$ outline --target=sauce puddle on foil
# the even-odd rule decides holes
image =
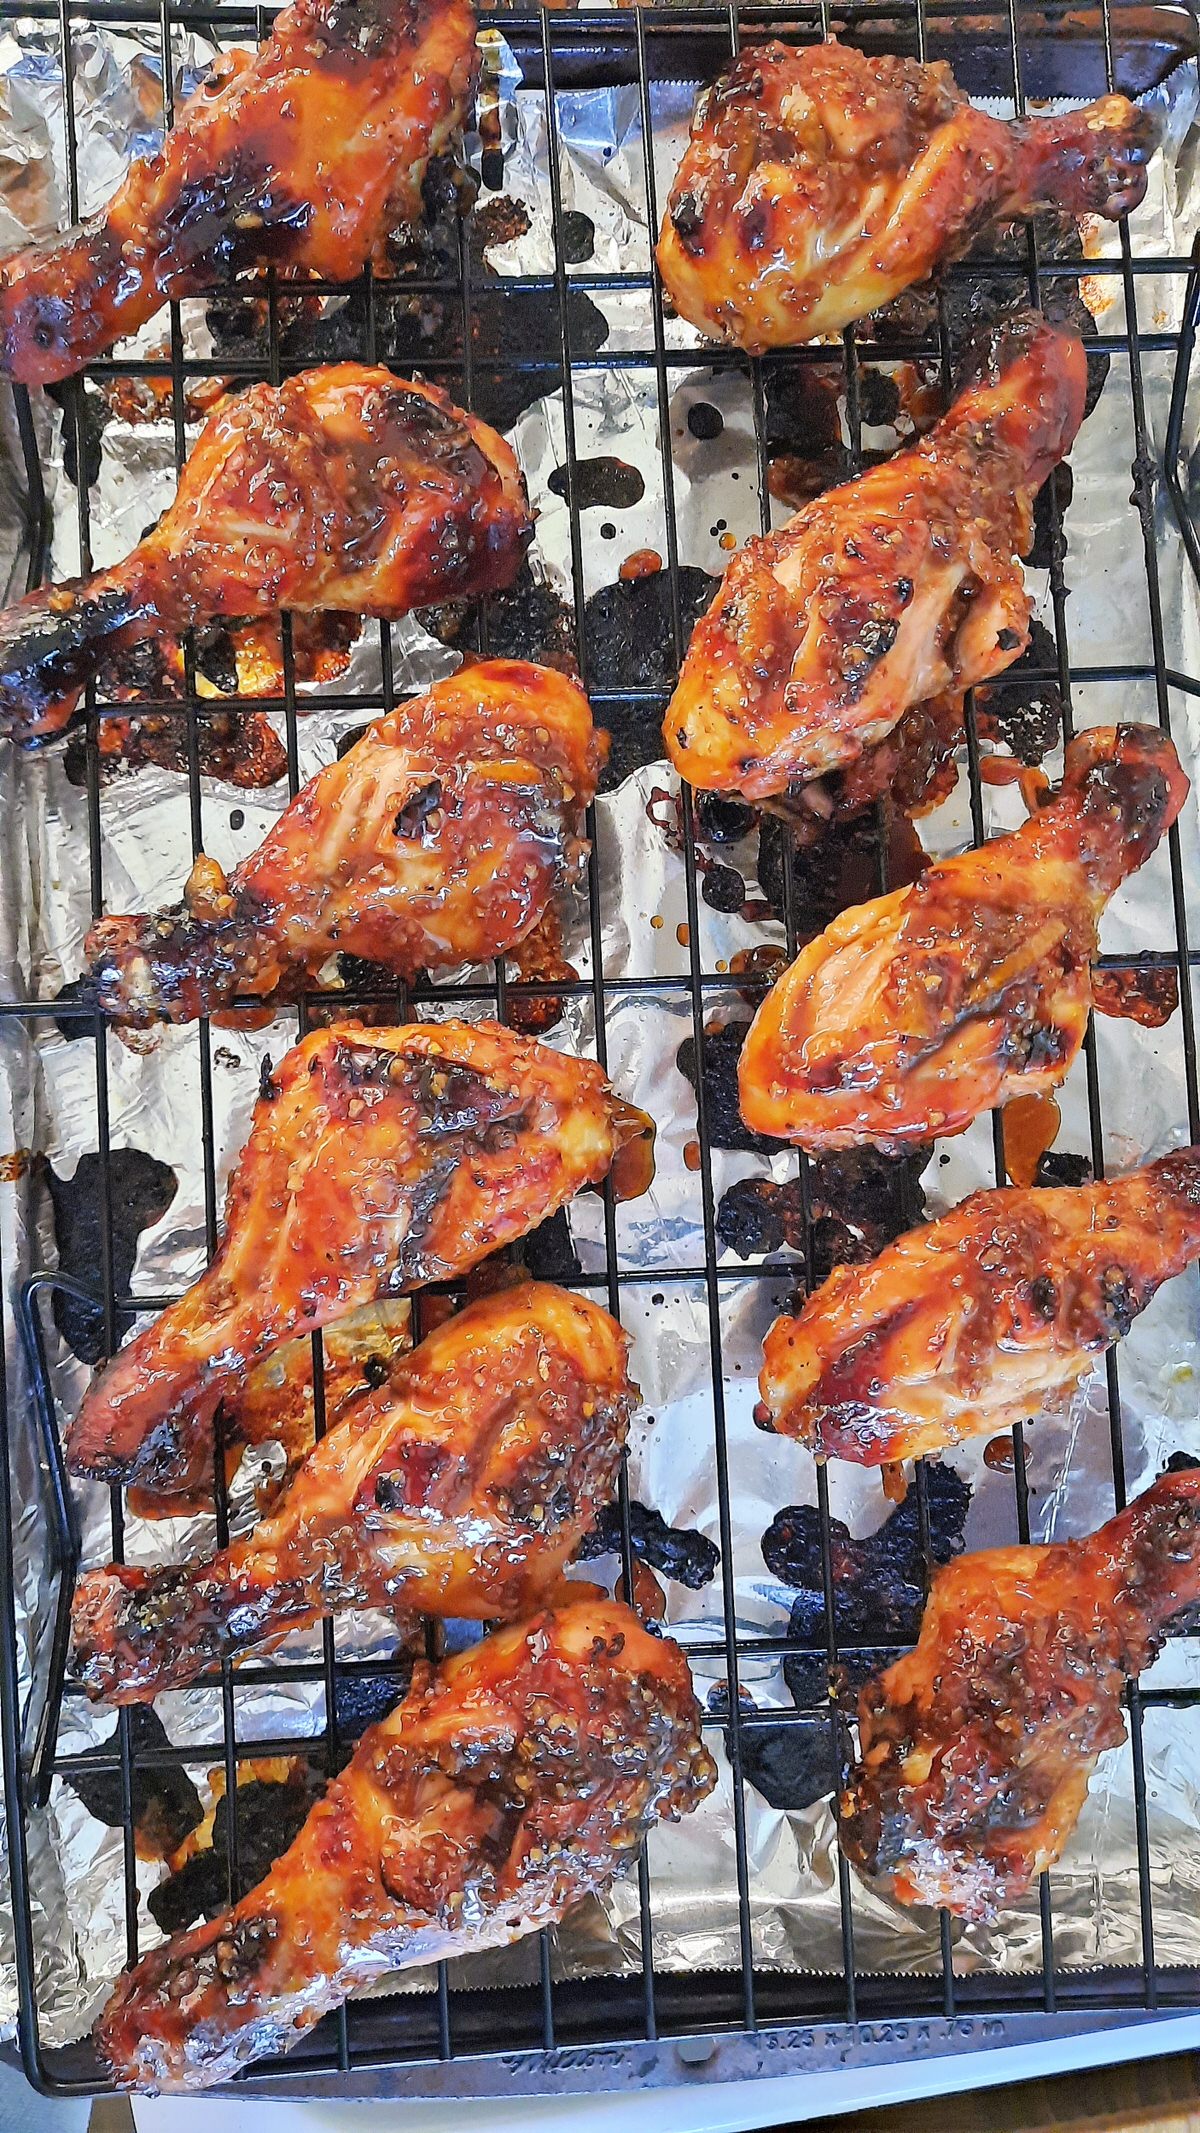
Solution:
[[[637,1199],[649,1190],[655,1175],[655,1123],[647,1113],[630,1104],[618,1103],[614,1122],[614,1138],[616,1150],[609,1172],[614,1198],[620,1203]]]
[[[1061,1116],[1058,1105],[1053,1097],[1036,1094],[1015,1097],[1002,1110],[1002,1132],[1005,1168],[1011,1184],[1022,1187],[1033,1187],[1042,1158],[1052,1147],[1059,1131]]]

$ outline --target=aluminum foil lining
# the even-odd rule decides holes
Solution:
[[[670,1524],[720,1541],[695,1094],[678,1061],[691,1032],[691,1000],[682,984],[658,994],[612,994],[606,1048],[613,1083],[659,1122],[654,1189],[617,1215],[622,1264],[654,1276],[622,1290],[645,1409],[632,1431],[630,1488]],[[701,1697],[725,1694],[724,1580],[746,1636],[785,1630],[796,1591],[766,1568],[761,1538],[782,1507],[816,1502],[808,1455],[757,1430],[752,1419],[761,1337],[794,1281],[782,1250],[777,1280],[736,1279],[743,1260],[722,1244],[719,1304],[733,1558],[697,1589],[666,1579],[667,1619],[701,1649],[695,1670]],[[745,878],[745,904],[731,915],[700,903],[701,941],[691,943],[668,768],[644,761],[598,803],[595,854],[605,978],[685,978],[785,937],[760,897],[755,836],[719,852]],[[749,1894],[758,1964],[837,1972],[842,1958],[827,1722],[762,1733],[745,1792]],[[86,793],[68,783],[60,748],[34,757],[0,753],[0,985],[47,999],[79,971],[90,906]],[[1134,448],[1128,357],[1116,352],[1101,399],[1072,451],[1066,628],[1076,664],[1149,664],[1153,654],[1140,539],[1129,499]],[[79,2037],[125,1959],[121,1837],[62,1780],[28,1827],[44,2041]],[[198,1032],[183,1028],[141,1056],[108,1039],[110,1140],[169,1164],[178,1185],[168,1211],[140,1236],[134,1293],[176,1292],[204,1264],[205,1202],[198,1116]],[[670,321],[671,346],[695,349],[695,366],[670,369],[670,417],[680,561],[713,575],[760,522],[750,381],[710,367],[692,329]],[[636,470],[623,504],[585,507],[580,520],[585,599],[605,589],[636,550],[667,551],[654,370],[597,364],[573,377],[576,453]],[[1058,1965],[1134,1964],[1143,1952],[1130,1749],[1103,1756],[1080,1824],[1051,1880]],[[561,204],[592,232],[588,273],[647,270],[649,243],[638,89],[559,92]],[[655,1963],[667,1970],[740,1964],[730,1771],[723,1756],[721,1784],[697,1814],[649,1839]],[[1145,1719],[1149,1857],[1158,1961],[1200,1961],[1200,1713],[1154,1707]],[[0,35],[0,244],[68,219],[56,36],[23,24]],[[1177,1449],[1198,1454],[1196,1274],[1167,1285],[1123,1345],[1121,1436],[1128,1490],[1139,1490]],[[68,1180],[99,1140],[92,1042],[0,1020],[0,1134]],[[81,27],[76,37],[82,209],[96,208],[161,124],[161,67],[155,37]],[[1096,1038],[1107,1165],[1117,1170],[1188,1139],[1179,1013],[1158,1030],[1100,1020]],[[107,908],[151,908],[178,895],[192,855],[185,781],[152,767],[105,785],[100,796]],[[1099,1372],[1068,1413],[1027,1433],[1032,1537],[1085,1533],[1114,1509],[1106,1382]],[[487,250],[498,275],[553,268],[545,103],[496,31],[485,38],[505,152],[504,192],[526,205],[528,227]],[[103,430],[90,533],[97,565],[122,555],[173,493],[171,422],[112,418]],[[5,1320],[15,1449],[17,1595],[26,1653],[36,1646],[51,1600],[27,1375],[10,1313]],[[554,474],[566,461],[563,395],[555,390],[522,411],[512,433],[538,513],[535,571],[570,603],[570,515]],[[1185,254],[1199,220],[1178,152],[1194,116],[1194,79],[1185,68],[1158,94],[1170,131],[1131,229],[1137,257]],[[266,1031],[213,1033],[218,1193],[242,1143],[263,1060],[291,1042],[295,1022],[283,1011]],[[561,1927],[554,1960],[562,1976],[635,1969],[641,1960],[636,1883],[627,1880]],[[855,1959],[863,1972],[937,1968],[937,1925],[854,1880]],[[0,1186],[0,1258],[9,1287],[56,1255],[43,1171]],[[1122,954],[1173,947],[1168,870],[1161,853],[1117,895],[1104,924],[1104,948]],[[203,844],[226,867],[251,849],[286,800],[286,785],[249,793],[203,781]],[[1168,666],[1200,675],[1196,590],[1165,505],[1158,507],[1158,562]],[[322,1723],[323,1688],[264,1689],[246,1667],[236,1697],[240,1739],[301,1737]],[[955,1929],[956,1968],[1011,1972],[1041,1964],[1038,1906],[1026,1903],[991,1928]],[[988,1467],[978,1443],[949,1462],[971,1492],[961,1535],[972,1548],[1016,1537],[1012,1475]],[[990,1120],[937,1150],[922,1183],[930,1213],[995,1180]],[[64,470],[58,414],[43,407],[55,576],[77,569],[76,493]],[[650,92],[659,203],[680,153],[696,84],[671,82]],[[317,688],[301,691],[300,776],[313,773],[364,714],[334,710]],[[1089,682],[1073,690],[1077,725],[1156,715],[1153,684]],[[830,1467],[832,1513],[863,1538],[891,1513],[877,1476]],[[133,1561],[180,1556],[212,1541],[211,1521],[128,1521],[125,1544]],[[457,656],[411,621],[392,631],[398,689],[415,689],[452,667]],[[221,1740],[220,1700],[195,1689],[160,1698],[159,1717],[180,1745]],[[647,293],[599,290],[606,354],[651,345]],[[794,1157],[714,1149],[715,1198],[743,1179],[794,1177]],[[971,836],[966,777],[920,831],[933,854],[959,849]],[[1081,1061],[1062,1094],[1059,1151],[1088,1153],[1087,1073]],[[605,1267],[601,1203],[585,1196],[570,1212],[571,1236],[585,1275]],[[1180,280],[1146,274],[1136,284],[1142,331],[1175,327]],[[82,1752],[112,1733],[114,1715],[67,1701],[60,1746]],[[761,1711],[794,1706],[778,1665],[745,1660],[740,1685]],[[1161,443],[1174,357],[1151,350],[1142,357],[1148,417]],[[110,1556],[107,1494],[81,1489],[86,1561]],[[471,1964],[468,1977],[503,1983],[534,1975],[536,1951],[520,1947]],[[50,1328],[55,1394],[69,1415],[89,1375]],[[18,551],[20,461],[6,432],[0,539]],[[1105,331],[1125,326],[1121,281],[1093,277],[1084,290]],[[368,629],[338,690],[381,685],[377,633]],[[572,1002],[551,1041],[590,1052],[597,1037],[589,1005]],[[1200,820],[1193,802],[1180,825],[1191,906],[1200,901]],[[1152,1674],[1156,1686],[1194,1679],[1194,1644],[1173,1639]],[[1194,779],[1200,750],[1195,704],[1173,694],[1174,731]],[[0,2024],[16,2012],[8,1909],[0,1910]],[[590,976],[590,937],[579,905],[567,915],[566,953]],[[138,1865],[141,1946],[159,1937],[144,1901],[164,1870],[153,1860]],[[339,1624],[345,1651],[386,1651],[383,1625]],[[983,790],[989,830],[1021,818],[1014,790]],[[705,996],[706,1018],[749,1013],[732,983]],[[809,1783],[794,1767],[820,1737],[825,1773]],[[189,32],[175,60],[198,71],[210,47]],[[1047,573],[1032,572],[1040,620],[1053,623]],[[183,314],[190,345],[205,348],[202,305]],[[1112,257],[1118,238],[1106,228],[1087,242]]]

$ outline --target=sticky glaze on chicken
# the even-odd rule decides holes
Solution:
[[[0,262],[0,368],[30,386],[66,377],[151,318],[167,300],[226,284],[247,270],[269,266],[338,282],[351,281],[381,248],[393,226],[419,216],[425,167],[448,143],[473,95],[476,67],[474,10],[469,0],[294,0],[257,52],[228,51],[180,111],[156,155],[136,161],[106,209],[73,231],[42,241]]]
[[[684,1656],[671,1640],[649,1634],[625,1606],[585,1601],[499,1632],[433,1671],[421,1665],[404,1703],[369,1732],[270,1875],[231,1911],[156,1948],[122,1979],[96,2025],[96,2045],[119,2086],[154,2091],[199,2089],[227,2079],[248,2061],[287,2046],[353,1992],[394,1970],[504,1944],[552,1922],[631,1863],[647,1827],[695,1808],[716,1780]]]
[[[260,1512],[272,1506],[318,1437],[316,1374],[313,1337],[306,1333],[278,1346],[223,1391],[219,1405],[219,1437],[227,1487],[254,1448],[272,1446],[282,1455],[282,1468],[274,1458],[259,1464],[255,1492]],[[379,1390],[403,1364],[412,1346],[411,1302],[405,1296],[374,1300],[326,1324],[319,1337],[321,1426],[329,1430],[370,1392]],[[183,1487],[173,1494],[132,1487],[126,1496],[129,1510],[144,1520],[184,1516],[212,1507],[211,1476],[205,1472],[191,1488]]]
[[[858,52],[833,40],[798,50],[773,40],[748,50],[698,99],[689,143],[670,195],[656,254],[663,281],[679,313],[706,334],[756,353],[839,332],[962,255],[989,224],[1054,209],[1115,219],[1141,201],[1158,132],[1154,118],[1117,94],[1062,115],[1006,123],[970,106],[947,66]]]
[[[979,353],[982,370],[919,443],[809,504],[777,531],[751,539],[729,564],[717,594],[693,632],[663,727],[666,749],[677,770],[696,787],[740,792],[755,802],[770,801],[847,767],[888,736],[912,705],[984,682],[1011,664],[1028,642],[1031,604],[1018,558],[1031,546],[1033,496],[1074,439],[1085,409],[1086,363],[1079,339],[1026,312],[995,330]]]
[[[116,1356],[88,1391],[68,1436],[71,1471],[171,1492],[194,1486],[212,1462],[208,1426],[221,1395],[274,1347],[368,1302],[453,1277],[539,1224],[583,1186],[604,1177],[622,1146],[645,1135],[649,1121],[613,1096],[599,1068],[486,1023],[445,1022],[386,1030],[338,1023],[298,1043],[268,1078],[229,1189],[223,1241],[207,1273]]]
[[[760,1386],[766,1426],[804,1441],[816,1454],[876,1465],[932,1453],[982,1431],[991,1434],[1064,1405],[1106,1348],[1123,1336],[1163,1283],[1200,1257],[1200,1148],[1169,1155],[1114,1182],[1041,1190],[1002,1189],[975,1193],[948,1216],[904,1234],[869,1264],[838,1266],[796,1315],[778,1318],[767,1336]]]
[[[1164,1475],[1126,1510],[1086,1539],[1053,1545],[1004,1548],[969,1554],[936,1571],[915,1650],[865,1685],[858,1700],[859,1754],[841,1804],[841,1839],[850,1858],[868,1875],[883,1878],[900,1902],[939,1904],[967,1919],[985,1920],[1024,1895],[1061,1854],[1078,1819],[1098,1756],[1123,1741],[1122,1690],[1153,1660],[1171,1617],[1200,1598],[1200,1469]]]
[[[1091,729],[1069,744],[1060,792],[1016,832],[929,867],[915,884],[841,913],[780,978],[757,1013],[738,1062],[741,1114],[751,1130],[820,1151],[870,1142],[887,1149],[960,1132],[984,1111],[1018,1094],[1045,1093],[1063,1082],[1082,1042],[1091,1004],[1091,967],[1102,909],[1121,881],[1145,862],[1177,816],[1190,787],[1169,738],[1154,726]]]
[[[91,993],[105,1012],[127,1023],[183,1022],[228,1006],[237,994],[296,994],[338,950],[382,964],[400,976],[505,955],[528,934],[559,887],[576,878],[588,849],[581,837],[583,812],[594,795],[601,757],[587,701],[577,684],[553,670],[499,660],[466,668],[371,726],[349,751],[306,784],[259,849],[227,878],[211,858],[196,862],[181,907],[154,917],[106,917],[87,936]]]
[[[256,384],[210,417],[184,469],[176,498],[155,527],[126,560],[93,576],[36,591],[0,615],[0,729],[26,742],[62,727],[103,657],[119,646],[216,617],[322,610],[393,618],[442,598],[476,596],[512,583],[531,532],[531,521],[520,471],[509,445],[486,424],[460,410],[437,388],[405,381],[380,368],[343,364],[305,371],[280,385]]]
[[[149,1571],[116,1565],[86,1574],[77,1586],[73,1608],[74,1664],[90,1695],[119,1703],[141,1701],[191,1680],[215,1662],[334,1613],[373,1607],[401,1621],[419,1615],[513,1621],[554,1600],[566,1563],[615,1491],[620,1452],[636,1400],[626,1372],[626,1338],[610,1315],[589,1301],[546,1284],[523,1284],[474,1303],[431,1333],[380,1389],[366,1392],[312,1450],[272,1515],[245,1540],[203,1562]]]

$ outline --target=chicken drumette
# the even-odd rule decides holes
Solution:
[[[319,610],[391,617],[442,599],[481,595],[512,582],[531,532],[531,521],[520,471],[509,445],[484,423],[460,410],[439,389],[402,380],[383,369],[345,363],[303,372],[279,385],[255,384],[210,417],[184,469],[176,497],[153,530],[124,561],[89,578],[37,590],[0,615],[0,730],[29,741],[61,727],[106,653],[140,638],[186,629],[206,618]]]
[[[118,1985],[95,2030],[100,2053],[121,2087],[184,2092],[223,2081],[252,2059],[286,2047],[351,1993],[394,1970],[503,1944],[554,1921],[629,1864],[645,1829],[694,1808],[716,1781],[684,1655],[669,1639],[648,1634],[630,1610],[612,1602],[582,1602],[502,1631],[432,1671],[420,1665],[404,1703],[369,1733],[268,1877],[230,1912],[151,1951]]]
[[[1141,200],[1158,131],[1154,118],[1117,94],[1062,115],[1006,123],[970,106],[946,65],[867,55],[831,40],[798,50],[773,41],[746,51],[698,100],[688,146],[671,192],[656,253],[663,281],[679,313],[702,331],[756,353],[840,332],[964,253],[988,224],[1053,208],[1114,219]]]
[[[1046,1092],[1063,1081],[1081,1044],[1091,1005],[1091,973],[1100,914],[1120,882],[1146,860],[1175,819],[1189,788],[1170,738],[1153,726],[1091,729],[1069,744],[1059,793],[1016,832],[927,868],[915,885],[847,910],[802,951],[760,1006],[739,1059],[742,1116],[751,1130],[821,1152],[869,1141],[889,1149],[963,1131],[978,1114],[1020,1093]]]
[[[86,988],[105,1012],[126,1023],[183,1022],[228,1006],[236,995],[302,990],[336,951],[371,959],[409,980],[420,971],[502,956],[529,934],[558,888],[576,877],[587,851],[581,835],[583,813],[594,795],[601,757],[586,698],[574,682],[555,671],[508,660],[469,666],[369,728],[349,751],[306,784],[259,849],[227,879],[212,859],[196,862],[181,908],[155,916],[110,917],[93,926],[86,946],[92,970]]]
[[[340,1611],[375,1607],[404,1622],[418,1615],[513,1621],[554,1600],[567,1561],[615,1490],[621,1448],[636,1398],[626,1371],[626,1338],[609,1314],[582,1298],[545,1284],[524,1284],[478,1301],[431,1333],[384,1385],[363,1395],[313,1449],[270,1517],[245,1540],[203,1562],[148,1571],[117,1565],[85,1574],[76,1590],[73,1614],[75,1664],[90,1695],[118,1703],[142,1701],[192,1680],[210,1664]]]
[[[394,225],[418,217],[426,165],[447,146],[473,95],[476,70],[475,17],[470,0],[294,0],[257,52],[228,51],[180,111],[156,155],[135,162],[106,210],[74,230],[46,239],[0,262],[0,366],[25,384],[42,384],[68,376],[151,318],[165,301],[226,283],[249,269],[269,266],[340,282],[351,281],[382,246]]]
[[[89,1389],[69,1434],[68,1459],[73,1472],[175,1493],[196,1484],[212,1463],[209,1423],[226,1387],[236,1387],[251,1365],[299,1332],[311,1332],[376,1297],[391,1296],[457,1275],[544,1220],[579,1189],[604,1177],[622,1146],[647,1133],[649,1121],[613,1096],[599,1068],[490,1024],[442,1023],[383,1029],[338,1024],[303,1039],[265,1079],[249,1136],[229,1187],[223,1242],[206,1274],[118,1354]]]
[[[776,532],[754,538],[735,556],[709,609],[695,627],[663,726],[666,749],[678,772],[697,787],[733,791],[768,804],[848,767],[888,736],[913,705],[984,682],[1011,664],[1028,642],[1031,604],[1018,558],[1030,546],[1034,495],[1073,440],[1083,416],[1087,366],[1079,340],[1025,312],[994,331],[981,354],[982,368],[940,422],[914,446],[815,500]]]
[[[859,1754],[840,1807],[843,1848],[864,1873],[885,1878],[901,1902],[939,1904],[967,1919],[984,1920],[1028,1891],[1038,1875],[1058,1859],[1078,1819],[1098,1756],[1124,1739],[1121,1700],[1125,1681],[1151,1664],[1170,1618],[1200,1598],[1200,1469],[1165,1474],[1142,1496],[1090,1537],[1055,1545],[1003,1548],[965,1555],[935,1572],[916,1648],[864,1687],[858,1700]]]
[[[906,1233],[867,1265],[837,1267],[796,1316],[777,1319],[767,1336],[761,1384],[763,1426],[803,1440],[815,1453],[875,1465],[930,1454],[980,1431],[990,1434],[1063,1405],[1106,1348],[1123,1336],[1163,1283],[1200,1256],[1200,1148],[1168,1155],[1124,1178],[1076,1188],[978,1191],[947,1217]]]

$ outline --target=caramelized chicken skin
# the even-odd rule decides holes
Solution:
[[[916,1648],[863,1687],[858,1704],[859,1754],[841,1804],[841,1837],[848,1856],[868,1875],[884,1877],[900,1902],[939,1904],[967,1919],[984,1920],[1022,1896],[1062,1852],[1077,1822],[1097,1758],[1124,1739],[1121,1700],[1124,1683],[1151,1664],[1171,1617],[1200,1598],[1200,1469],[1166,1474],[1125,1510],[1085,1540],[968,1553],[935,1572]]]
[[[1064,1405],[1104,1350],[1124,1336],[1161,1285],[1200,1257],[1200,1148],[1165,1156],[1121,1179],[1073,1188],[977,1191],[946,1217],[907,1232],[867,1265],[838,1266],[796,1315],[778,1318],[768,1333],[760,1385],[764,1426],[803,1440],[816,1453],[872,1466],[929,1454],[982,1431],[990,1434]]]
[[[655,1821],[690,1811],[715,1781],[685,1658],[673,1641],[647,1633],[630,1610],[613,1602],[583,1602],[498,1632],[433,1671],[421,1665],[405,1702],[370,1732],[268,1877],[230,1912],[156,1948],[120,1981],[95,2030],[99,2051],[121,2087],[181,2091],[213,2085],[257,2057],[285,2047],[353,1992],[393,1970],[503,1944],[552,1922],[630,1863],[643,1832]]]
[[[256,1491],[260,1511],[274,1503],[285,1484],[317,1440],[317,1396],[313,1338],[307,1332],[275,1348],[221,1394],[219,1419],[222,1460],[227,1484],[231,1482],[248,1450],[274,1444],[283,1454],[283,1469],[264,1464]],[[403,1363],[412,1345],[412,1306],[407,1296],[378,1299],[336,1318],[323,1328],[320,1341],[320,1405],[322,1426],[329,1430],[370,1390],[378,1390]],[[211,1476],[173,1494],[133,1487],[126,1498],[130,1510],[138,1517],[150,1519],[189,1515],[212,1506]]]
[[[959,693],[1008,667],[1028,642],[1031,603],[1017,557],[1031,545],[1033,496],[1072,442],[1083,416],[1087,366],[1079,340],[1026,312],[998,328],[981,352],[982,371],[919,443],[809,504],[777,531],[751,539],[729,564],[715,598],[693,633],[662,729],[675,768],[697,788],[738,791],[754,802],[770,802],[852,764],[888,736],[911,707],[949,691]]]
[[[75,1666],[90,1695],[119,1703],[140,1701],[190,1681],[210,1664],[336,1612],[375,1607],[400,1619],[422,1614],[471,1619],[516,1620],[554,1599],[566,1563],[615,1490],[620,1451],[636,1399],[626,1369],[627,1340],[611,1316],[592,1303],[547,1284],[523,1284],[475,1302],[431,1333],[381,1388],[366,1392],[315,1446],[272,1514],[246,1539],[203,1562],[150,1571],[118,1566],[86,1573],[76,1588],[73,1619]]]
[[[257,383],[210,416],[183,471],[176,497],[152,531],[124,561],[87,578],[35,591],[0,615],[0,729],[25,742],[55,731],[69,718],[81,691],[107,653],[139,638],[179,632],[209,618],[320,610],[391,618],[439,600],[480,595],[510,584],[517,573],[532,525],[520,470],[506,440],[435,387],[398,379],[385,369],[349,363],[308,370],[277,386]]]
[[[1158,131],[1153,117],[1117,94],[1056,117],[1004,122],[970,106],[946,65],[864,54],[831,40],[796,50],[774,40],[745,51],[698,100],[689,142],[668,202],[656,254],[663,281],[679,313],[703,332],[755,353],[838,333],[963,254],[987,224],[1055,208],[1114,219],[1141,200]]]
[[[123,1348],[89,1388],[68,1437],[71,1471],[171,1492],[194,1486],[209,1469],[213,1450],[208,1427],[219,1399],[261,1358],[299,1332],[311,1332],[376,1297],[393,1296],[460,1273],[537,1225],[585,1185],[603,1178],[623,1144],[646,1133],[648,1120],[613,1096],[599,1068],[489,1023],[446,1022],[387,1029],[339,1023],[304,1038],[268,1077],[228,1193],[223,1240],[210,1267],[181,1298]]]
[[[1171,740],[1155,726],[1090,729],[1069,744],[1059,793],[1016,832],[929,867],[915,884],[843,912],[786,970],[759,1009],[738,1061],[742,1117],[751,1130],[820,1151],[870,1142],[887,1149],[960,1132],[984,1111],[1020,1093],[1048,1092],[1063,1081],[1082,1042],[1091,1005],[1091,967],[1102,909],[1121,881],[1145,862],[1177,816],[1189,789]]]
[[[302,991],[336,950],[379,962],[409,980],[420,971],[502,956],[528,935],[557,889],[577,876],[587,850],[581,836],[583,814],[595,791],[602,756],[586,698],[575,683],[559,672],[511,660],[468,666],[370,727],[341,760],[328,765],[304,787],[260,847],[227,879],[212,859],[196,862],[181,908],[155,916],[105,918],[87,936],[91,991],[104,1012],[135,1025],[186,1021],[228,1006],[236,995]]]
[[[28,386],[63,379],[150,319],[164,303],[269,265],[338,282],[351,281],[382,246],[394,224],[418,216],[426,163],[446,147],[473,97],[476,72],[475,19],[471,0],[293,0],[257,53],[226,52],[182,108],[155,156],[136,161],[106,209],[76,229],[51,237],[0,262],[0,368]]]

